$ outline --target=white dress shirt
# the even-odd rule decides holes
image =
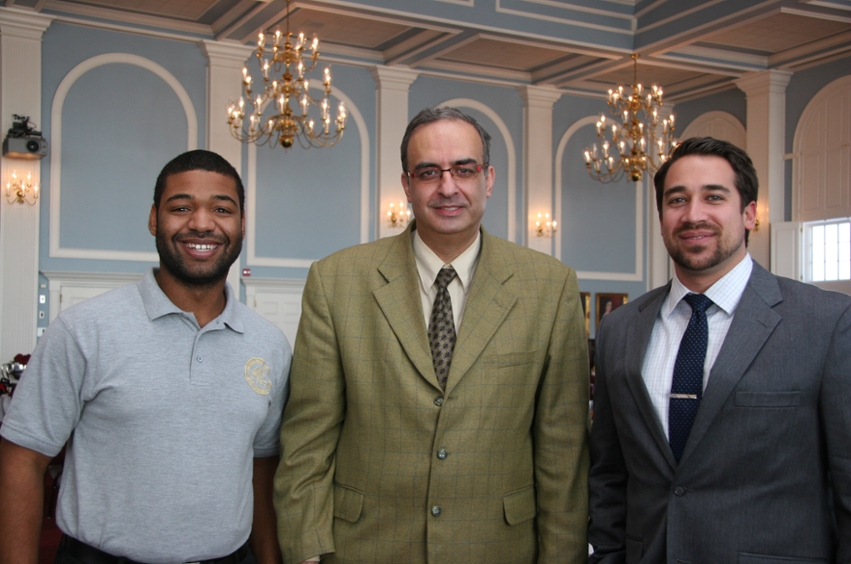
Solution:
[[[656,412],[666,436],[668,436],[668,418],[669,396],[672,384],[674,366],[680,343],[687,327],[692,311],[690,306],[681,299],[690,292],[679,280],[675,274],[668,294],[655,321],[641,373]],[[704,292],[714,304],[707,309],[708,339],[703,379],[703,388],[707,385],[710,371],[722,346],[733,319],[734,314],[751,274],[753,266],[751,257],[748,253],[742,261]]]
[[[478,233],[474,242],[449,264],[445,264],[422,240],[417,230],[412,233],[413,247],[420,283],[420,291],[425,323],[428,328],[434,300],[437,294],[437,287],[435,283],[439,271],[445,266],[452,266],[457,275],[448,286],[456,332],[460,326],[466,304],[468,294],[477,265],[481,247],[481,232]]]

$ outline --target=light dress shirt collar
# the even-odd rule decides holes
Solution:
[[[744,258],[732,269],[709,288],[704,293],[714,304],[728,315],[732,315],[737,307],[752,272],[754,262],[748,253]],[[672,282],[671,289],[663,305],[660,313],[661,317],[669,317],[675,308],[686,294],[693,292],[684,286],[675,273]]]
[[[428,289],[433,286],[439,272],[446,264],[424,242],[415,228],[412,235],[413,239],[413,249],[417,265],[417,269],[422,287]],[[465,294],[469,291],[481,248],[481,232],[479,231],[476,238],[472,244],[449,264],[454,268]]]
[[[457,332],[460,328],[466,306],[466,301],[476,269],[481,248],[481,232],[480,230],[474,242],[450,263],[458,275],[448,285],[448,290],[452,305],[453,318]],[[420,283],[419,287],[423,314],[426,327],[428,327],[433,306],[437,294],[436,277],[445,264],[420,238],[418,231],[414,230],[412,234],[413,249]]]

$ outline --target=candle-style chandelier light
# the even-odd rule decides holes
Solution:
[[[332,121],[330,105],[331,81],[330,69],[325,67],[323,85],[324,92],[321,98],[314,98],[309,91],[309,79],[306,75],[315,69],[319,56],[319,40],[315,36],[311,42],[301,32],[294,40],[289,28],[289,0],[287,2],[286,33],[277,30],[269,39],[270,45],[267,49],[267,36],[261,32],[258,37],[255,56],[263,77],[263,90],[255,95],[252,88],[252,78],[247,68],[243,68],[243,97],[228,107],[228,123],[233,136],[245,143],[253,142],[259,145],[281,146],[288,150],[296,141],[304,148],[320,148],[333,146],[342,138],[347,118],[346,106],[341,102],[335,117]],[[318,121],[310,117],[311,105],[319,108]],[[246,120],[246,106],[250,107],[250,112]],[[299,110],[293,110],[293,105],[297,106]],[[262,115],[271,108],[267,116]]]
[[[39,188],[38,184],[33,183],[31,173],[27,173],[26,178],[19,178],[16,171],[13,171],[11,179],[6,185],[5,197],[10,204],[16,203],[21,204],[26,203],[32,206],[38,201],[39,195]]]
[[[663,101],[663,89],[655,84],[646,90],[637,80],[637,64],[638,54],[633,54],[634,68],[634,77],[630,93],[626,95],[624,85],[608,91],[608,103],[615,119],[608,119],[602,114],[596,125],[600,146],[596,143],[584,151],[586,166],[592,178],[605,183],[618,182],[625,174],[635,183],[642,179],[644,171],[655,172],[667,158],[676,143],[674,137],[674,114],[659,122]]]

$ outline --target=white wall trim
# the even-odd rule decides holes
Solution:
[[[291,345],[294,346],[301,312],[301,299],[306,281],[302,279],[288,279],[243,277],[242,281],[245,287],[246,295],[246,305],[252,310],[263,316],[280,328],[285,334]]]
[[[838,93],[851,91],[851,74],[832,81],[819,90],[807,104],[796,126],[793,142],[792,204],[791,217],[797,221],[815,221],[851,215],[851,188],[847,177],[851,171],[851,151],[848,147],[849,138],[842,139],[842,131],[834,131],[839,134],[837,146],[830,148],[835,152],[844,152],[845,170],[839,172],[840,185],[844,177],[845,186],[829,186],[823,169],[820,175],[821,179],[813,185],[808,185],[807,190],[825,191],[818,195],[820,200],[818,209],[804,210],[803,203],[804,167],[805,148],[804,130],[811,121],[820,117],[821,106]],[[851,97],[846,93],[845,98],[834,111],[839,110],[834,117],[839,121],[832,125],[841,127],[844,122],[845,137],[848,131],[847,120],[851,112]],[[842,203],[830,210],[825,201],[831,188],[835,191],[832,195],[834,199],[838,198]],[[822,151],[814,154],[809,147],[810,156],[817,156],[823,168],[827,168],[825,147],[821,147]],[[819,124],[823,134],[826,135],[829,124],[825,122]],[[834,155],[834,159],[841,160],[842,156]]]
[[[723,139],[738,145],[742,150],[746,149],[747,139],[747,133],[743,124],[734,116],[728,112],[720,111],[711,111],[700,115],[689,124],[682,133],[681,138],[686,139],[700,135],[704,135],[706,128],[711,126],[712,122],[720,122],[729,127],[737,138]]]
[[[49,301],[49,322],[53,321],[62,309],[62,290],[87,289],[100,289],[104,292],[134,283],[144,277],[145,273],[121,273],[46,271],[41,272],[48,279]]]
[[[52,155],[50,161],[50,217],[49,256],[60,258],[75,258],[105,260],[119,260],[149,262],[158,262],[159,258],[156,252],[122,251],[95,249],[61,248],[60,227],[61,197],[62,143],[62,113],[65,100],[73,84],[88,71],[105,64],[127,64],[139,66],[152,72],[165,81],[174,91],[181,103],[187,119],[187,151],[197,148],[197,136],[198,126],[197,117],[189,95],[180,83],[168,70],[147,58],[125,53],[109,53],[96,56],[82,62],[75,67],[64,77],[56,91],[51,109]]]
[[[253,220],[248,222],[246,231],[247,247],[246,266],[254,266],[309,268],[313,262],[323,257],[306,259],[267,257],[258,256],[256,252],[256,242],[257,146],[251,142],[248,146],[247,157],[246,209],[247,217]],[[369,156],[370,144],[368,131],[362,114],[352,100],[338,88],[334,88],[333,95],[345,103],[349,118],[357,124],[361,147],[360,172],[360,243],[369,242],[370,188],[369,181]],[[323,83],[315,79],[310,79],[309,87],[323,89]],[[293,150],[300,150],[294,146]]]
[[[632,35],[633,19],[632,15],[624,15],[601,10],[574,5],[567,5],[566,9],[574,11],[604,15],[614,19],[622,19],[631,23],[629,29],[602,25],[579,21],[575,19],[555,17],[551,15],[533,13],[528,11],[516,10],[501,6],[504,0],[496,0],[496,12],[525,18],[538,19],[573,26],[619,34],[625,34]],[[551,2],[543,2],[539,0],[535,3],[563,8],[565,8],[565,4],[558,4]]]
[[[449,106],[459,108],[463,107],[476,110],[484,114],[493,121],[505,141],[508,161],[506,169],[508,205],[507,214],[508,240],[516,243],[516,183],[517,165],[516,148],[509,129],[498,113],[479,101],[465,98],[456,98],[442,102],[438,106]]]
[[[644,260],[643,253],[644,231],[644,213],[643,182],[635,182],[635,189],[635,257],[635,264],[633,272],[614,272],[580,271],[576,272],[578,279],[624,281],[642,281],[644,277]],[[563,176],[562,165],[565,149],[571,137],[582,127],[596,124],[598,116],[588,116],[573,123],[566,131],[559,141],[555,159],[555,205],[554,216],[559,225],[563,226],[561,210],[562,210],[562,196],[564,188],[562,182]],[[555,242],[555,257],[562,262],[562,253],[561,236],[558,235]],[[601,190],[606,188],[601,184]]]

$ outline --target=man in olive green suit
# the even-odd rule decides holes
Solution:
[[[493,187],[494,169],[489,163],[489,136],[474,119],[450,107],[421,111],[408,126],[402,145],[403,185],[416,219],[403,234],[341,251],[313,265],[308,276],[290,380],[291,393],[282,428],[282,457],[275,482],[279,537],[286,563],[321,559],[325,563],[432,563],[515,564],[584,562],[587,557],[587,449],[588,367],[586,338],[575,273],[555,259],[489,235],[480,227],[485,205]]]

